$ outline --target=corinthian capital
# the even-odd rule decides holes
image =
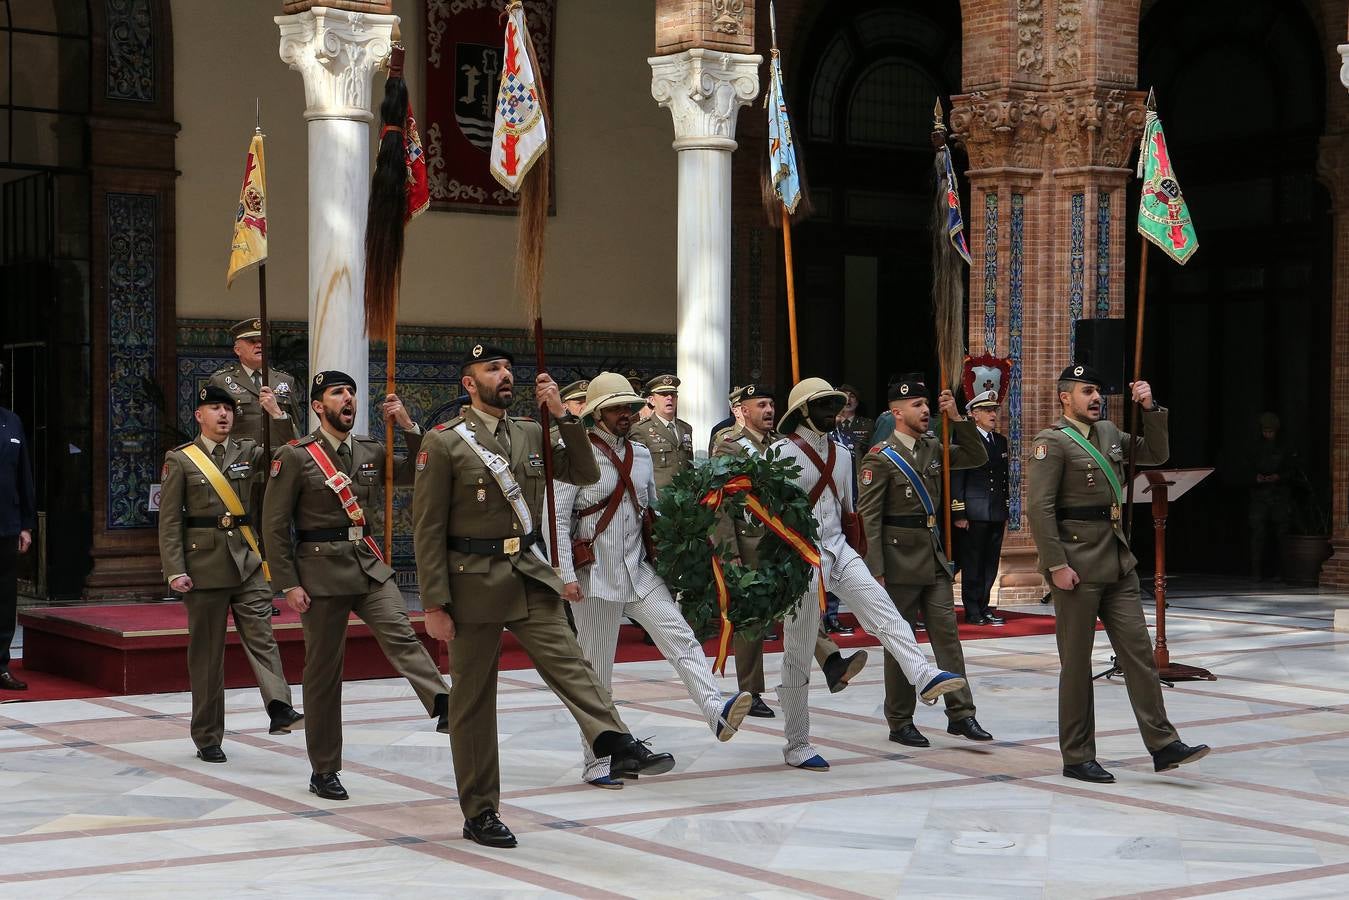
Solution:
[[[370,122],[374,119],[371,110],[371,84],[373,73],[390,54],[392,29],[399,20],[397,16],[373,14],[316,6],[302,13],[274,17],[280,31],[280,58],[292,68],[301,73],[306,89],[306,120],[336,118]]]
[[[653,71],[652,94],[657,103],[671,111],[676,137],[674,145],[677,150],[699,148],[734,150],[736,146],[734,138],[739,107],[750,104],[758,95],[760,56],[693,48],[684,52],[648,59]]]

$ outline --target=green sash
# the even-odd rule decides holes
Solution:
[[[1116,506],[1122,506],[1124,498],[1123,490],[1112,465],[1090,441],[1088,441],[1074,425],[1070,424],[1060,430],[1083,449],[1087,451],[1102,469],[1108,480],[1116,498]]]

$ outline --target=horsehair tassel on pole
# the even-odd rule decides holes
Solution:
[[[942,118],[941,100],[935,102],[933,129],[929,137],[934,150],[934,193],[930,225],[933,269],[932,298],[936,345],[939,367],[939,391],[955,390],[959,374],[959,361],[964,359],[964,291],[959,259],[952,244],[951,222],[952,208],[948,196],[956,187],[949,182],[951,170],[948,157],[947,130]],[[941,431],[943,470],[943,518],[945,551],[949,560],[952,552],[950,453],[950,428],[947,416],[941,411]]]
[[[1131,533],[1134,490],[1134,481],[1136,474],[1136,452],[1138,441],[1138,422],[1139,404],[1132,401],[1132,389],[1126,386],[1130,394],[1129,446],[1125,508],[1123,512],[1123,526],[1126,539],[1131,538]],[[1141,380],[1141,369],[1146,302],[1147,268],[1149,249],[1149,241],[1145,239],[1140,241],[1140,253],[1136,331],[1134,355],[1133,382]]]
[[[952,559],[953,547],[952,520],[952,502],[949,423],[947,416],[941,412],[941,421],[943,492],[943,528],[944,548],[948,561]],[[944,361],[941,365],[940,379],[942,386],[947,383],[947,368]]]
[[[543,454],[547,517],[549,530],[547,541],[550,553],[550,565],[556,570],[559,566],[555,495],[553,476],[553,462],[551,432],[551,417],[547,405],[540,403],[540,421],[543,437]],[[537,371],[541,373],[545,371],[544,345],[542,319],[536,318],[534,322],[534,333]]]
[[[373,338],[388,334],[396,314],[396,297],[404,251],[404,234],[406,222],[408,173],[405,138],[405,126],[408,113],[408,91],[403,77],[404,47],[395,44],[390,58],[384,98],[380,107],[381,126],[377,156],[369,197],[365,239],[366,258],[365,277],[365,323],[367,335]]]

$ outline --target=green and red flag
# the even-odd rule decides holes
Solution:
[[[1173,167],[1161,122],[1151,103],[1150,95],[1141,144],[1138,173],[1143,183],[1137,225],[1139,233],[1161,249],[1174,260],[1183,265],[1198,248],[1197,235]]]

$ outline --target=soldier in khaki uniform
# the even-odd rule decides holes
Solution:
[[[250,545],[242,529],[251,528],[250,487],[262,476],[263,448],[249,439],[238,440],[231,436],[236,404],[230,394],[215,386],[201,388],[195,417],[201,428],[197,439],[167,452],[161,476],[162,487],[159,534],[162,567],[171,588],[181,594],[188,614],[188,663],[192,696],[191,735],[201,760],[214,763],[227,762],[221,747],[225,719],[224,658],[227,619],[231,615],[269,713],[271,734],[287,734],[304,719],[295,711],[271,625],[271,592],[265,580],[260,556]],[[232,515],[212,479],[221,476],[245,513]],[[188,453],[193,446],[207,458],[204,470]]]
[[[723,434],[712,455],[763,456],[778,437],[773,428],[775,421],[775,393],[771,387],[761,384],[751,384],[739,389],[739,405],[742,410],[742,425]],[[760,697],[765,689],[763,666],[763,639],[749,640],[738,633],[734,636],[735,664],[739,687],[753,696],[749,716],[773,719],[775,713]],[[839,692],[863,669],[868,657],[867,651],[860,650],[844,658],[838,646],[827,636],[822,623],[815,645],[814,657],[824,673],[830,692]],[[765,532],[764,525],[747,512],[744,518],[733,521],[724,515],[718,522],[718,543],[730,543],[733,539],[742,562],[751,567],[756,566],[758,545]]]
[[[463,364],[461,383],[473,401],[458,417],[436,427],[427,436],[419,453],[413,506],[415,548],[428,634],[450,642],[452,689],[450,700],[451,745],[465,838],[492,847],[515,847],[516,837],[499,817],[500,784],[496,714],[497,669],[503,628],[509,629],[533,660],[545,682],[569,708],[596,757],[611,756],[611,772],[620,777],[668,772],[675,764],[671,755],[653,753],[631,736],[567,624],[560,596],[563,586],[543,550],[545,480],[543,432],[538,422],[513,418],[506,413],[513,399],[513,357],[505,351],[477,344]],[[553,451],[553,476],[572,484],[593,484],[600,473],[582,423],[564,410],[556,384],[543,372],[536,377],[536,397],[556,418],[559,440]]]
[[[743,406],[741,400],[745,386],[734,386],[728,396],[728,401],[730,413],[726,418],[714,425],[710,436],[708,450],[709,456],[717,456],[717,448],[724,437],[739,428],[744,424]]]
[[[301,614],[306,646],[303,689],[310,722],[305,734],[311,767],[310,791],[325,799],[344,800],[349,797],[338,776],[342,755],[342,671],[349,615],[354,612],[369,628],[387,659],[409,681],[429,716],[439,718],[437,730],[446,734],[448,687],[413,629],[393,571],[381,555],[369,517],[383,512],[385,449],[376,439],[351,434],[358,408],[354,380],[343,372],[318,372],[310,389],[311,407],[321,420],[314,433],[280,448],[271,466],[263,518],[274,588],[284,592],[289,606]],[[395,458],[395,484],[413,483],[413,458],[421,442],[421,434],[396,396],[390,393],[383,402],[384,417],[399,422],[410,456]],[[315,454],[335,471],[327,477]]]
[[[270,428],[271,444],[274,449],[303,435],[304,419],[298,396],[302,388],[292,375],[274,368],[269,368],[267,385],[263,385],[261,374],[262,358],[261,321],[255,317],[238,322],[230,329],[234,339],[233,350],[237,358],[211,375],[208,384],[228,392],[237,404],[239,411],[233,434],[236,439],[251,439],[260,446],[264,444],[263,431],[264,423]]]
[[[896,430],[884,441],[872,447],[861,462],[859,508],[867,534],[867,565],[912,628],[922,614],[937,663],[948,671],[962,672],[966,670],[955,617],[953,587],[954,570],[944,551],[938,518],[943,500],[942,443],[929,430],[928,387],[916,376],[910,376],[889,388],[889,407],[894,417]],[[889,652],[885,655],[886,713],[892,741],[912,747],[928,747],[931,742],[912,724],[917,694]],[[987,453],[973,422],[959,416],[952,392],[943,389],[938,401],[941,412],[952,421],[951,468],[972,469],[987,462]],[[977,741],[994,739],[977,721],[969,685],[944,695],[949,733]]]
[[[561,389],[560,396],[566,411],[571,415],[579,417],[586,403],[586,396],[590,381],[583,379],[569,383]]]
[[[1143,435],[1134,438],[1101,416],[1101,379],[1091,367],[1076,364],[1065,369],[1056,385],[1064,416],[1034,438],[1028,465],[1027,519],[1035,541],[1042,571],[1052,587],[1060,661],[1059,728],[1064,777],[1106,784],[1116,779],[1095,760],[1093,685],[1091,663],[1097,618],[1103,623],[1120,668],[1124,671],[1128,693],[1144,742],[1151,753],[1158,772],[1207,756],[1209,747],[1185,745],[1167,718],[1154,655],[1141,605],[1136,565],[1120,520],[1128,445],[1134,441],[1138,464],[1162,464],[1169,456],[1166,410],[1154,403],[1150,386],[1142,380],[1131,385],[1133,400],[1142,406]]]
[[[679,378],[669,373],[652,378],[645,386],[645,395],[654,412],[632,430],[630,439],[646,446],[652,456],[657,492],[663,491],[678,473],[691,466],[693,461],[692,430],[688,423],[677,417]]]

